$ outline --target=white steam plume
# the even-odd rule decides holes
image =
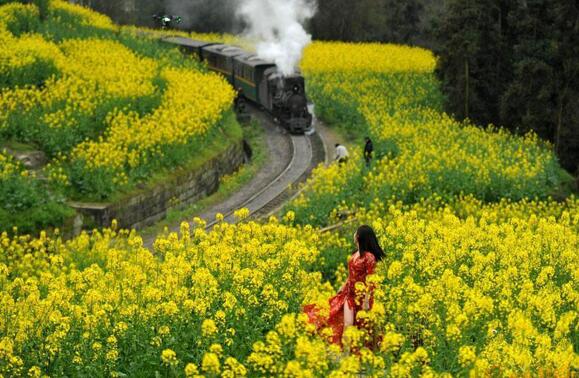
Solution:
[[[238,14],[247,25],[246,35],[256,41],[256,53],[262,59],[274,61],[284,76],[290,75],[296,72],[305,47],[311,42],[311,36],[304,30],[304,24],[314,16],[317,10],[316,0],[239,0]]]

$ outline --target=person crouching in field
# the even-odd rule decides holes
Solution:
[[[346,328],[352,326],[362,327],[361,321],[355,317],[360,310],[370,310],[373,304],[372,286],[363,293],[356,293],[356,284],[361,283],[366,284],[366,278],[374,272],[377,262],[381,261],[385,255],[372,228],[366,225],[359,227],[354,236],[354,240],[357,247],[356,251],[350,256],[348,263],[348,270],[349,274],[347,280],[335,296],[329,299],[330,310],[328,319],[320,317],[318,308],[312,304],[304,306],[303,310],[308,316],[310,323],[315,324],[318,330],[329,326],[333,330],[332,343],[342,345],[342,336]]]
[[[346,147],[340,144],[336,144],[335,147],[336,151],[336,155],[335,159],[338,163],[343,164],[347,162],[349,155],[348,151]]]

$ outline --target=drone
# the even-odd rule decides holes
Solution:
[[[182,18],[180,16],[155,14],[157,15],[153,15],[153,19],[158,22],[162,29],[165,29],[170,27],[174,24],[179,24],[182,22]]]

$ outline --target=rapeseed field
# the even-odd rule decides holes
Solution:
[[[49,178],[49,189],[76,200],[106,200],[116,193],[129,190],[160,170],[169,171],[197,156],[207,141],[220,133],[225,116],[232,104],[234,92],[220,76],[209,73],[202,65],[181,55],[177,50],[166,48],[156,41],[138,37],[113,24],[107,17],[64,1],[50,1],[48,20],[40,22],[38,9],[32,4],[11,3],[0,7],[0,39],[3,45],[0,55],[0,136],[5,140],[24,143],[45,153],[50,161],[43,174]]]
[[[0,238],[0,374],[7,376],[169,376],[206,377],[279,376],[295,377],[520,376],[571,376],[579,367],[579,203],[573,196],[558,202],[549,197],[560,181],[560,169],[549,146],[532,135],[515,136],[493,127],[481,128],[458,122],[442,111],[442,97],[433,72],[437,59],[427,50],[403,46],[316,42],[308,48],[302,65],[318,116],[354,139],[371,135],[377,152],[369,168],[355,149],[348,164],[317,168],[301,196],[288,206],[283,216],[262,222],[247,221],[248,211],[237,211],[238,225],[220,223],[208,233],[202,220],[183,224],[179,233],[161,232],[150,252],[137,232],[118,229],[116,224],[64,242],[57,233],[42,232],[39,237],[3,234]],[[66,53],[99,64],[99,59],[85,39],[46,43],[26,64],[52,64],[61,76],[52,76],[42,90],[26,84],[2,91],[5,104],[37,104],[51,100],[37,93],[70,79],[71,96],[82,93],[86,81],[115,98],[133,95],[158,101],[153,111],[140,112],[129,104],[107,115],[105,131],[98,137],[70,144],[55,164],[54,179],[68,181],[67,161],[87,161],[80,172],[107,168],[122,185],[137,168],[166,152],[158,146],[174,146],[214,125],[232,97],[231,90],[217,77],[179,67],[160,66],[153,57],[132,52],[118,42],[99,42],[118,57],[120,67],[133,77],[130,87],[98,84],[101,77],[79,68],[66,75]],[[316,332],[300,308],[312,302],[327,310],[327,300],[346,279],[345,262],[353,249],[352,234],[357,225],[366,223],[375,229],[387,255],[369,281],[375,289],[373,309],[357,313],[366,326],[349,328],[344,334],[344,350],[328,343],[329,331]],[[0,157],[0,180],[26,176],[23,169],[4,153]],[[103,32],[116,27],[86,10],[55,1],[60,8],[71,7],[83,23],[93,20]],[[194,117],[163,123],[175,107],[185,112],[200,111]],[[65,120],[91,110],[92,100],[85,107],[52,116]],[[1,6],[0,11],[34,13],[33,6]],[[75,127],[75,123],[42,127],[43,132]],[[343,228],[324,233],[319,227],[344,222]],[[62,94],[55,111],[65,112],[68,97]],[[183,94],[188,82],[204,95]],[[103,74],[114,78],[117,72],[102,65]],[[13,129],[22,124],[5,119],[2,124]],[[157,81],[165,83],[161,94]]]

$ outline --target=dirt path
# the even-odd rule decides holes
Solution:
[[[319,133],[324,145],[325,152],[326,158],[326,165],[328,165],[334,161],[335,153],[335,144],[339,143],[342,144],[348,144],[341,135],[340,135],[333,129],[327,126],[321,121],[316,121],[316,131]]]

